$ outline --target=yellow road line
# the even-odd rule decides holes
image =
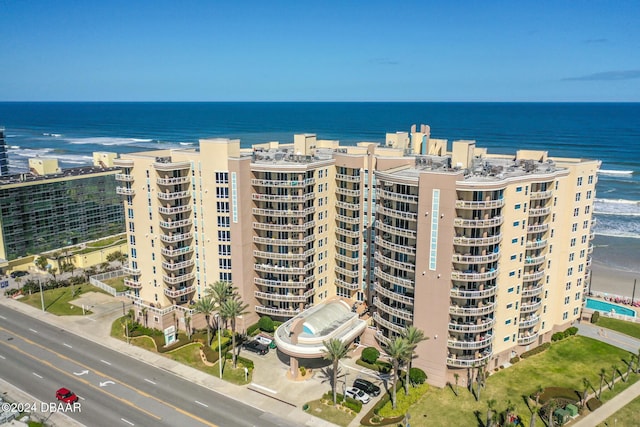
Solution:
[[[98,375],[111,380],[123,386],[128,388],[141,395],[154,400],[173,409],[174,410],[186,416],[211,427],[218,427],[217,425],[192,414],[185,410],[136,388],[104,373],[69,357],[48,348],[28,338],[0,326],[0,331],[4,331],[9,334],[16,336],[22,339],[26,342],[56,355],[61,358],[67,360],[93,372]],[[122,401],[148,415],[157,419],[162,419],[149,412],[139,408],[132,404],[132,403],[108,393],[103,389],[95,386],[82,378],[68,373],[54,366],[49,362],[41,360],[30,354],[25,352],[14,346],[0,341],[4,344],[34,359],[55,369],[68,376],[78,380],[88,385],[117,399]]]

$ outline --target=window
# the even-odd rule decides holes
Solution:
[[[577,180],[577,186],[581,186],[582,185],[583,177],[578,177]]]
[[[575,201],[578,202],[581,200],[581,193],[576,193],[575,197]]]
[[[507,319],[505,322],[505,325],[507,325],[511,324],[511,319]]]
[[[519,209],[521,208],[521,204],[515,204],[514,209],[518,210]]]
[[[514,288],[512,287],[510,288],[508,288],[508,293],[512,293],[514,290]]]
[[[506,308],[509,309],[510,309],[514,306],[512,305],[514,304],[511,303],[507,304]]]
[[[572,226],[572,232],[576,232],[577,230],[578,225],[577,223],[573,223]]]
[[[583,244],[586,243],[587,239],[587,237],[585,234],[583,237],[582,235],[581,241]]]
[[[229,198],[228,189],[228,187],[216,187],[216,198]]]
[[[577,306],[575,309],[574,307],[573,314],[574,316],[578,315],[579,309]]]
[[[575,217],[579,216],[579,208],[574,208],[573,215]]]
[[[590,221],[586,220],[584,221],[583,222],[583,229],[588,229],[589,227],[589,222]]]
[[[587,200],[591,199],[592,195],[592,191],[590,190],[588,190],[586,194],[586,199],[589,199]]]
[[[569,256],[569,262],[575,261],[574,260],[574,253],[570,253]]]
[[[572,238],[570,242],[570,246],[573,247],[575,247],[576,243],[576,238]]]
[[[218,247],[219,255],[223,256],[227,256],[231,255],[231,245],[218,245]]]
[[[519,221],[515,221],[514,223],[513,221],[513,226],[515,227],[519,226],[520,222]]]
[[[568,312],[564,312],[563,315],[563,320],[567,320],[568,318]]]
[[[512,260],[516,260],[517,256],[514,254],[515,255],[511,255],[510,259]]]
[[[515,276],[515,271],[511,271],[510,273],[509,271],[509,277],[511,277]]]
[[[512,241],[513,244],[517,244],[518,242],[518,238],[513,238]]]
[[[228,172],[215,172],[215,179],[217,184],[228,184],[229,180],[228,179]]]
[[[570,300],[570,297],[568,296],[566,296],[564,300],[564,304],[567,305],[565,304],[569,304]]]
[[[226,230],[228,231],[219,230],[218,233],[218,240],[222,242],[226,241],[230,241],[230,231]]]
[[[571,276],[573,273],[573,267],[569,267],[567,272],[567,276]]]
[[[568,291],[570,290],[571,286],[571,282],[567,282],[565,286],[565,290]]]
[[[589,214],[590,210],[590,206],[588,205],[586,206],[585,207],[585,214]]]
[[[227,228],[230,226],[230,218],[227,216],[219,216],[218,215],[217,220],[218,227],[222,227]]]
[[[584,258],[585,257],[585,253],[586,253],[584,249],[583,248],[580,252],[579,256],[580,258]]]
[[[516,192],[522,192],[522,187],[521,186],[516,188]]]
[[[589,175],[591,176],[588,176],[588,184],[592,184],[593,182],[593,175]]]
[[[225,258],[220,258],[219,261],[219,268],[222,270],[231,270],[231,259]]]
[[[505,336],[503,340],[504,342],[508,342],[510,339],[510,337],[509,336]]]
[[[581,299],[581,292],[576,292],[574,299],[575,300],[577,301]]]

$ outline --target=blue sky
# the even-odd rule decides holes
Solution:
[[[629,101],[640,102],[640,1],[424,1],[420,2],[290,1],[65,1],[0,0],[0,101]]]

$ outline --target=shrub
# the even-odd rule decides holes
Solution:
[[[588,400],[586,404],[589,411],[593,411],[597,409],[602,406],[602,402],[599,400],[595,398],[592,398]]]
[[[576,327],[571,327],[567,329],[564,332],[565,337],[573,336],[577,334],[578,330],[578,328]]]
[[[426,381],[427,377],[426,373],[422,370],[418,368],[413,368],[413,366],[410,370],[409,375],[411,384],[422,384]]]
[[[252,336],[256,335],[257,331],[261,328],[259,328],[259,323],[255,323],[255,324],[249,326],[246,331],[247,335]]]
[[[362,402],[356,400],[349,397],[348,397],[343,401],[341,402],[342,406],[343,406],[350,409],[355,412],[358,413],[361,411],[362,407]]]
[[[520,358],[517,356],[516,356],[512,358],[511,357],[510,362],[512,364],[514,364],[520,361]]]
[[[592,314],[590,321],[592,324],[596,324],[598,322],[600,315],[599,311],[594,311]]]
[[[306,368],[303,366],[302,365],[299,369],[301,376],[305,376],[306,374]]]
[[[525,352],[520,355],[521,358],[525,358],[542,352],[547,350],[551,345],[551,343],[546,342],[548,343],[544,343],[539,346],[535,348]]]
[[[361,359],[366,362],[370,364],[375,364],[380,355],[380,354],[379,350],[374,347],[366,347],[362,352]]]
[[[565,338],[564,333],[562,332],[557,332],[552,335],[551,340],[554,342],[559,341]]]
[[[268,316],[262,316],[259,320],[258,325],[259,329],[265,332],[271,333],[275,331],[275,326],[273,320]]]

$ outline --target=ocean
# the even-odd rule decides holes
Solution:
[[[599,159],[603,162],[598,181],[594,213],[597,220],[595,246],[623,245],[627,250],[615,259],[627,269],[640,272],[640,140],[640,103],[186,103],[36,103],[0,102],[0,126],[4,126],[11,172],[27,171],[28,157],[57,157],[62,168],[91,164],[93,151],[110,151],[121,153],[164,148],[197,147],[199,139],[210,137],[240,138],[242,146],[269,141],[291,142],[295,133],[316,133],[320,139],[338,139],[343,144],[354,144],[361,141],[384,142],[386,132],[409,131],[412,124],[430,124],[432,137],[452,140],[461,139],[476,140],[479,146],[487,147],[490,153],[515,153],[519,149],[547,149],[549,156]]]

